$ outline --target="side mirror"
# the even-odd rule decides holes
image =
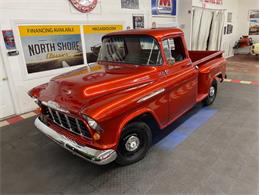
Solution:
[[[172,65],[176,62],[175,58],[171,58],[167,59],[168,64]]]

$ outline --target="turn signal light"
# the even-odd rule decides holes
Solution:
[[[40,108],[42,107],[39,107],[34,111],[38,114],[40,114],[42,109]]]
[[[96,133],[93,135],[93,139],[96,141],[100,139],[100,134]]]

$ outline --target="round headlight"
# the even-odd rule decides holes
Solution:
[[[83,115],[83,117],[87,122],[90,127],[95,130],[99,132],[103,131],[102,130],[102,129],[98,123],[93,119],[86,115]]]

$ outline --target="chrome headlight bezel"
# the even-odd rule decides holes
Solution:
[[[92,118],[88,116],[83,114],[84,115],[82,115],[84,119],[85,119],[90,128],[98,132],[99,133],[103,132],[103,130],[96,120],[95,120]]]

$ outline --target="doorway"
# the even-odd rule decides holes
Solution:
[[[225,16],[224,10],[214,10],[202,8],[193,8],[192,29],[192,37],[191,46],[192,50],[221,50],[222,39],[224,34],[223,32]]]
[[[15,114],[14,106],[13,104],[11,95],[9,86],[8,79],[4,66],[3,58],[0,50],[0,120],[4,118]]]

